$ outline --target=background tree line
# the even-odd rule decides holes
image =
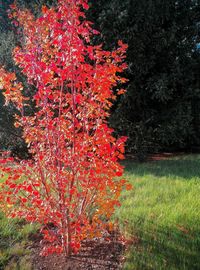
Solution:
[[[100,30],[102,34],[95,42],[103,42],[106,48],[111,49],[115,47],[119,38],[129,45],[127,57],[129,67],[125,75],[130,80],[126,87],[127,93],[116,100],[111,112],[110,125],[114,127],[118,134],[129,136],[127,151],[136,153],[139,159],[145,158],[146,154],[158,151],[169,151],[190,150],[200,147],[200,54],[198,47],[200,40],[200,0],[194,0],[116,0],[89,0],[91,7],[88,12],[89,19],[95,23],[95,27]],[[0,142],[1,148],[8,148],[17,153],[25,153],[26,146],[21,137],[21,131],[13,127],[13,114],[16,113],[14,106],[4,107],[2,94],[0,94]],[[0,55],[0,63],[6,66],[8,70],[16,69],[13,64],[11,54],[12,48],[20,41],[7,17],[6,12],[13,0],[6,0],[1,4]],[[39,0],[35,1],[25,0],[18,0],[19,5],[31,8],[38,15],[41,7],[44,4],[52,5],[56,0]],[[28,95],[34,90],[27,85],[26,89]],[[26,77],[23,82],[26,86]],[[20,69],[17,73],[21,76]]]

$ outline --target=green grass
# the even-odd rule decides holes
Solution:
[[[15,270],[19,269],[20,261],[24,259],[28,255],[27,244],[30,244],[29,237],[31,234],[36,232],[38,228],[36,225],[31,224],[27,224],[23,221],[7,219],[1,212],[0,214],[0,270],[9,269]]]
[[[141,164],[131,161],[125,161],[125,176],[134,186],[133,190],[124,192],[121,199],[122,203],[122,207],[116,211],[116,215],[123,233],[133,240],[133,244],[129,249],[124,269],[129,270],[140,270],[151,269],[156,270],[163,269],[170,270],[174,269],[187,270],[200,270],[200,155],[190,155],[170,159],[145,163]]]

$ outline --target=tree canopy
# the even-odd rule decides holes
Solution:
[[[129,47],[128,54],[129,69],[127,75],[129,82],[127,89],[127,94],[117,102],[109,122],[117,129],[119,133],[126,133],[129,137],[129,150],[138,152],[142,154],[148,151],[154,152],[157,149],[167,150],[172,149],[179,149],[199,145],[199,111],[200,99],[199,76],[199,53],[196,48],[197,41],[199,40],[199,14],[200,5],[199,1],[190,1],[186,0],[180,1],[175,0],[165,1],[158,0],[152,1],[140,0],[142,1],[130,0],[121,1],[117,0],[109,1],[101,0],[103,1],[91,1],[92,5],[91,14],[97,25],[103,33],[102,38],[108,46],[112,46],[119,37],[127,43]]]

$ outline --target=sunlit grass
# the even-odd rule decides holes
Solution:
[[[130,248],[124,268],[129,270],[160,269],[178,269],[182,270],[186,269],[191,270],[200,269],[200,155],[191,155],[167,160],[150,162],[141,164],[130,161],[125,161],[124,164],[126,168],[125,173],[126,178],[134,185],[134,189],[123,193],[122,200],[122,207],[116,211],[116,215],[122,231],[130,238],[137,239]]]

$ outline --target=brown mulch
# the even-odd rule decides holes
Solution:
[[[33,268],[35,270],[60,270],[58,269],[67,270],[96,270],[94,269],[103,270],[118,270],[122,269],[124,258],[125,246],[124,242],[120,240],[120,234],[116,232],[110,233],[106,232],[105,236],[100,238],[95,238],[91,240],[87,240],[82,243],[82,247],[78,254],[72,255],[70,259],[66,259],[64,255],[58,255],[54,254],[46,257],[39,256],[42,248],[39,241],[34,242],[33,246],[30,247],[32,255],[31,262],[32,260]]]

